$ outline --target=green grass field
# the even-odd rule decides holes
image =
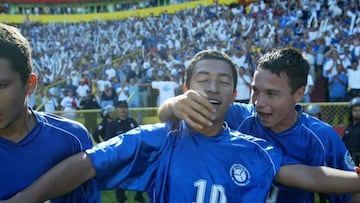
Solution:
[[[110,190],[108,191],[103,191],[102,194],[102,203],[116,203],[115,191],[114,190]],[[130,191],[126,191],[127,200],[126,203],[140,203],[134,200],[135,192]],[[144,197],[148,200],[147,194],[145,193],[144,192]]]
[[[115,191],[111,190],[112,191],[103,191],[102,194],[102,203],[116,203]],[[126,191],[126,195],[128,199],[126,202],[127,203],[138,203],[138,202],[134,200],[135,192],[130,191]],[[317,194],[315,198],[315,203],[317,203],[319,202]],[[148,200],[147,194],[145,193],[144,192],[144,197]]]

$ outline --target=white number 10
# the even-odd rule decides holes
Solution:
[[[211,190],[209,203],[226,203],[227,201],[224,188],[222,185],[218,185],[214,184],[211,186]],[[206,186],[207,182],[206,180],[200,179],[194,183],[194,186],[197,187],[197,193],[196,202],[192,202],[195,203],[204,203],[205,194],[206,190]]]

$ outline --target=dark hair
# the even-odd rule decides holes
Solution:
[[[9,61],[10,65],[14,72],[18,72],[22,82],[24,86],[29,78],[29,74],[33,72],[33,68],[31,56],[31,52],[29,44],[25,37],[19,32],[17,28],[1,23],[0,24],[0,57]]]
[[[191,59],[189,66],[188,64],[188,66],[185,71],[185,83],[187,87],[189,87],[193,71],[194,68],[199,61],[209,59],[214,59],[224,61],[228,63],[231,67],[234,84],[233,83],[234,91],[236,90],[237,82],[237,73],[236,66],[229,56],[222,52],[214,50],[204,50],[199,52]]]
[[[301,87],[306,86],[308,73],[309,73],[310,66],[306,59],[303,58],[302,54],[295,49],[291,48],[282,48],[284,49],[279,49],[271,51],[262,56],[258,61],[256,69],[265,69],[270,71],[270,72],[279,76],[285,73],[288,78],[288,82],[292,92],[293,93]]]
[[[120,100],[116,102],[115,106],[118,108],[123,107],[128,108],[128,104],[126,100]]]

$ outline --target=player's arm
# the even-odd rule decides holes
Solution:
[[[184,93],[175,97],[168,99],[160,106],[158,110],[158,114],[159,118],[162,122],[177,119],[184,120],[185,122],[196,130],[199,130],[207,126],[211,126],[215,115],[215,109],[208,100],[206,96],[200,93],[193,90],[189,90]]]
[[[41,177],[30,186],[24,190],[25,191],[20,192],[11,199],[3,202],[6,203],[21,203],[25,202],[29,203],[42,202],[60,196],[69,192],[73,190],[80,185],[95,176],[96,174],[95,170],[90,159],[85,152],[81,152],[70,157],[64,160],[58,164]]]
[[[317,167],[308,166],[304,165],[283,165],[280,169],[276,177],[275,178],[275,182],[285,185],[299,188],[311,191],[325,193],[329,193],[340,194],[360,192],[360,176],[355,172],[345,171],[337,169],[326,167],[321,166]]]

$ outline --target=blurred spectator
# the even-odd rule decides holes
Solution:
[[[123,101],[128,99],[129,97],[129,91],[128,86],[125,80],[124,80],[120,82],[120,86],[116,88],[117,101]]]
[[[359,63],[359,59],[358,61],[357,59],[352,61],[352,65],[350,68],[346,69],[348,77],[348,89],[350,90],[349,95],[349,99],[360,96],[360,74]]]
[[[343,138],[343,140],[349,151],[354,161],[356,166],[359,166],[360,160],[360,97],[354,97],[349,103],[349,123],[345,131]]]
[[[61,109],[63,112],[63,116],[67,118],[72,119],[74,120],[76,117],[76,110],[80,108],[80,104],[79,101],[75,95],[73,90],[72,89],[68,89],[67,92],[67,96],[66,96],[61,100],[60,104],[62,108]]]
[[[343,102],[347,101],[347,88],[348,78],[346,74],[344,72],[344,68],[341,64],[337,64],[336,69],[336,74],[330,77],[329,80],[329,101],[332,102]],[[347,121],[344,121],[346,109],[342,106],[337,106],[333,105],[329,106],[329,113],[330,111],[328,122],[332,123],[333,125],[337,124],[342,125]],[[337,117],[337,122],[334,121],[335,117]]]
[[[140,107],[149,107],[149,100],[150,90],[151,82],[150,78],[146,75],[144,70],[141,70],[139,74],[140,79],[138,83],[139,89],[139,95]]]
[[[161,104],[163,104],[166,99],[170,98],[175,96],[175,91],[179,86],[179,84],[172,80],[171,81],[171,77],[167,75],[165,75],[162,80],[163,81],[152,81],[151,86],[153,89],[157,89],[159,91],[159,95],[157,105],[158,108]]]
[[[158,105],[159,89],[152,87],[152,83],[156,81],[161,81],[161,79],[159,75],[158,74],[158,69],[154,68],[149,68],[151,73],[150,82],[151,80],[150,91],[149,106],[152,107],[157,107]]]
[[[53,84],[55,80],[53,71],[52,72],[49,68],[45,68],[44,73],[45,73],[42,78],[42,82],[45,86],[48,85]]]
[[[42,102],[44,106],[44,111],[47,112],[54,112],[58,110],[59,104],[56,98],[51,94],[49,90],[47,91],[46,92],[44,97],[43,95]]]
[[[107,80],[111,81],[112,79],[112,78],[116,77],[116,70],[112,67],[114,66],[108,65],[106,65],[105,72],[105,73],[107,76]]]
[[[101,109],[104,110],[105,107],[109,105],[115,106],[115,102],[117,101],[117,96],[114,89],[111,86],[107,85],[106,84],[105,90],[101,93],[100,102]]]
[[[0,13],[4,13],[5,14],[9,12],[9,7],[8,3],[2,3],[0,6]]]
[[[90,89],[86,91],[86,96],[81,98],[80,100],[80,104],[81,108],[85,110],[89,110],[100,109],[100,107],[99,103],[97,99],[92,93]],[[87,128],[89,132],[93,132],[95,127],[97,123],[97,114],[94,112],[85,112],[83,113],[85,121],[84,125]]]
[[[88,96],[88,91],[89,93],[90,89],[89,85],[85,83],[85,79],[81,78],[79,82],[79,84],[76,90],[77,96],[80,98],[78,99],[83,99],[83,98]]]
[[[332,47],[329,51],[325,53],[325,55],[326,59],[324,64],[323,67],[322,75],[325,80],[324,79],[325,99],[327,101],[329,101],[329,88],[328,90],[329,84],[329,78],[333,77],[337,72],[336,68],[338,63],[339,65],[340,63],[338,55],[338,54],[334,47]]]
[[[310,45],[306,45],[306,47],[302,53],[303,57],[309,62],[310,68],[309,73],[314,81],[314,83],[316,79],[315,66],[315,54]]]
[[[311,98],[310,95],[313,91],[315,87],[314,88],[314,83],[313,78],[310,72],[307,77],[307,82],[305,88],[304,95],[301,101],[302,102],[306,103],[310,103],[311,102]]]
[[[232,58],[232,59],[237,66],[238,67],[244,67],[245,69],[249,66],[248,65],[246,62],[246,55],[245,51],[242,50],[242,48],[235,48],[234,52],[231,58]]]
[[[101,117],[102,115],[102,120],[97,126],[93,132],[92,134],[93,138],[96,143],[100,143],[101,141],[105,140],[105,135],[108,124],[112,121],[114,117],[113,113],[115,110],[115,108],[113,106],[109,105],[107,106],[106,106],[102,112]]]
[[[322,120],[321,114],[321,110],[320,106],[319,106],[316,104],[311,104],[307,106],[306,109],[306,113],[319,119]]]
[[[108,80],[106,74],[102,74],[100,77],[100,78],[97,79],[97,83],[99,91],[104,92],[106,88],[106,87],[110,87],[112,86],[112,82],[111,84],[110,80]]]
[[[346,99],[347,93],[347,89],[348,77],[345,73],[344,70],[345,70],[342,64],[338,64],[337,66],[336,64],[336,73],[333,75],[329,77],[329,101],[332,102],[345,102],[347,98]]]
[[[140,106],[140,94],[139,89],[138,82],[137,78],[133,77],[130,77],[129,80],[128,88],[129,96],[129,104],[128,102],[129,108],[139,108]],[[136,113],[137,117],[137,123],[140,124],[142,123],[142,116],[141,111],[137,110],[138,111],[133,111]],[[134,118],[132,111],[131,113],[130,111],[129,116]]]
[[[249,103],[250,97],[250,89],[252,80],[252,76],[248,73],[250,72],[246,70],[245,67],[241,66],[238,69],[237,88],[236,86],[237,95],[235,98],[235,100],[236,102]]]

